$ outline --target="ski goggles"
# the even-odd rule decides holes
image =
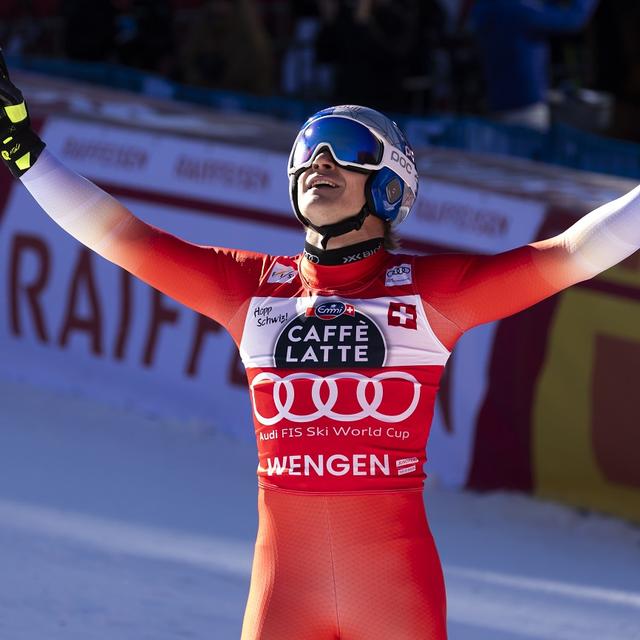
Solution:
[[[310,167],[320,148],[328,148],[338,164],[358,170],[374,171],[386,166],[399,175],[415,194],[418,186],[418,179],[414,159],[390,144],[386,144],[366,126],[353,120],[338,116],[325,116],[311,122],[299,133],[295,141],[289,159],[288,172],[291,177],[303,169]]]
[[[289,172],[292,173],[310,166],[318,149],[322,147],[327,147],[337,162],[344,165],[369,169],[379,168],[383,159],[384,151],[383,142],[372,133],[370,129],[359,123],[349,119],[337,116],[327,116],[313,121],[299,133],[292,150],[289,161]]]

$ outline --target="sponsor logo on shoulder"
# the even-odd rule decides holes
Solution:
[[[284,265],[280,263],[276,263],[272,269],[267,281],[268,283],[283,284],[293,281],[297,275],[297,271],[296,268],[288,265]]]
[[[390,268],[386,271],[385,286],[389,287],[394,286],[407,285],[412,283],[412,269],[410,264],[403,263]]]

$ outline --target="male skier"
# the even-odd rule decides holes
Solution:
[[[458,338],[472,326],[506,317],[619,262],[640,247],[640,188],[591,212],[559,236],[494,255],[449,254],[423,257],[388,252],[393,227],[407,216],[417,196],[418,180],[412,149],[395,123],[372,109],[351,105],[327,108],[308,119],[295,140],[288,165],[293,208],[307,235],[303,251],[295,256],[277,256],[189,243],[141,221],[111,196],[58,162],[31,128],[24,99],[3,68],[0,80],[0,151],[4,162],[52,219],[81,242],[160,291],[224,325],[238,345],[248,376],[258,451],[259,525],[241,640],[444,640],[446,636],[445,588],[439,559],[425,516],[423,497],[425,450],[438,384],[445,364]]]

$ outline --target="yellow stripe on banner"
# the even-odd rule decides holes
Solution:
[[[640,303],[628,298],[577,287],[566,291],[559,302],[550,332],[546,361],[537,386],[533,410],[532,449],[535,491],[543,497],[614,514],[640,522],[640,395],[634,390],[640,377]]]
[[[28,116],[25,102],[23,102],[18,105],[5,106],[5,110],[7,115],[12,123],[17,123],[25,120]]]
[[[30,157],[30,152],[28,152],[24,155],[16,160],[16,165],[19,169],[23,171],[27,170],[31,166]]]

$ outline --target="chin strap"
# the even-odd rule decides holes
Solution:
[[[321,243],[324,250],[326,250],[328,242],[332,237],[343,235],[351,231],[360,229],[366,218],[370,212],[366,203],[358,213],[339,222],[331,224],[319,226],[315,225],[301,214],[299,216],[300,221],[306,226],[319,233],[322,237]]]
[[[304,226],[310,228],[318,233],[322,236],[321,244],[323,249],[326,250],[328,242],[332,237],[343,235],[354,230],[359,230],[362,226],[366,217],[372,213],[368,202],[365,203],[359,212],[339,222],[331,224],[319,226],[315,225],[302,214],[298,206],[297,197],[297,181],[302,170],[300,170],[291,181],[290,189],[291,195],[291,199],[296,217]],[[365,193],[369,193],[370,183],[376,172],[372,172],[369,176],[365,185]]]

